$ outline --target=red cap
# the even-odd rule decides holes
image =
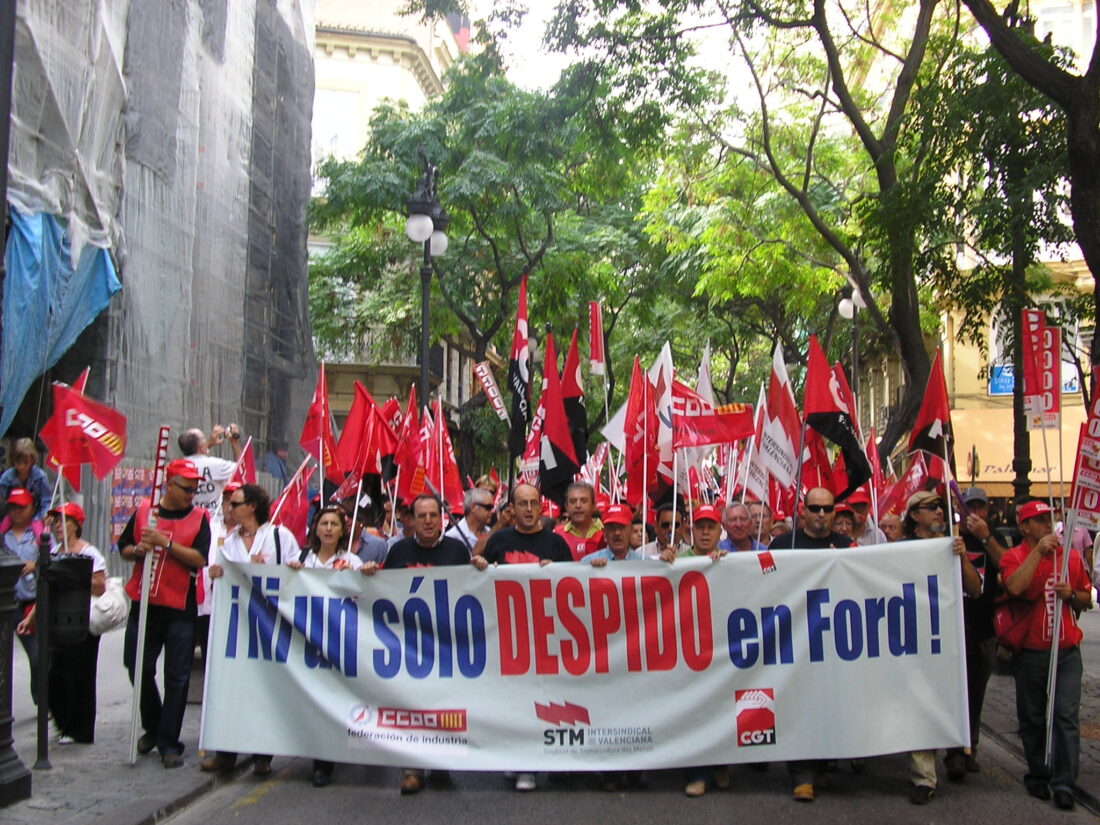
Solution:
[[[241,482],[235,481],[230,481],[225,484],[223,491],[223,495],[227,495],[239,489],[243,486]]]
[[[1040,515],[1051,513],[1051,509],[1047,502],[1039,500],[1027,502],[1018,508],[1017,513],[1017,522],[1019,523]]]
[[[7,504],[14,504],[17,506],[25,506],[33,504],[33,498],[29,491],[23,488],[17,487],[10,490],[7,500]]]
[[[610,497],[605,493],[598,493],[595,497],[595,506],[598,513],[602,514],[606,512],[611,503]]]
[[[849,505],[862,503],[871,504],[871,499],[866,486],[865,485],[858,488],[849,495],[844,501]]]
[[[83,525],[85,518],[85,514],[81,506],[73,502],[67,502],[60,507],[49,510],[49,514],[57,513],[63,515],[66,519],[70,519],[77,522],[78,524]]]
[[[608,504],[605,509],[602,521],[605,524],[630,525],[633,520],[633,514],[631,510],[628,506],[621,504]]]
[[[718,508],[712,505],[702,505],[695,508],[693,514],[693,523],[704,520],[708,520],[716,522],[721,522],[721,517]]]
[[[202,477],[193,461],[186,459],[177,459],[168,464],[166,470],[166,478],[178,477],[190,480],[201,480]]]
[[[835,513],[846,513],[854,516],[854,510],[850,507],[848,502],[844,502],[842,503],[837,503],[835,507]]]

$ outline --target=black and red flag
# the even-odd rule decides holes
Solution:
[[[804,402],[804,418],[807,425],[840,448],[842,454],[847,475],[847,486],[836,497],[841,500],[871,478],[871,466],[863,449],[855,424],[854,405],[846,382],[839,379],[836,371],[830,369],[815,336],[810,335],[808,364]]]
[[[530,390],[530,374],[527,309],[527,276],[523,275],[519,291],[516,324],[513,336],[507,379],[511,394],[510,417],[511,425],[508,437],[509,456],[513,459],[523,454],[527,436],[527,430],[531,417]]]
[[[560,505],[564,499],[566,489],[582,466],[577,459],[565,412],[552,334],[547,333],[544,363],[544,387],[540,402],[545,411],[541,441],[539,467],[540,491],[543,496]]]
[[[561,375],[561,384],[564,408],[567,419],[576,457],[580,465],[584,465],[588,458],[587,443],[589,434],[588,429],[587,415],[581,383],[580,363],[578,347],[578,333],[575,327]]]
[[[953,437],[948,397],[940,354],[938,350],[930,370],[926,390],[909,441],[908,452],[922,450],[942,460],[950,461],[952,477],[955,477],[955,471],[953,449]]]

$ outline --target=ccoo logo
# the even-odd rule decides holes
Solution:
[[[737,742],[739,747],[772,744],[776,743],[775,724],[775,711],[774,688],[735,690],[735,708],[737,731]]]

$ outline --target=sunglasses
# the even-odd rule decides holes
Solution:
[[[243,506],[249,502],[243,501],[229,501],[228,504],[230,508],[234,509],[239,506]]]
[[[834,512],[835,506],[830,504],[806,504],[805,509],[812,513],[824,513],[826,514]]]
[[[184,493],[188,495],[195,495],[197,491],[197,485],[191,486],[183,485],[176,481],[174,481],[171,483]]]
[[[924,510],[933,511],[945,509],[943,503],[933,503],[931,504],[923,504],[916,507],[913,509],[920,510]]]

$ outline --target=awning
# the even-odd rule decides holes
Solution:
[[[995,497],[1011,497],[1013,493],[1011,482],[1013,478],[1013,415],[1010,407],[975,409],[953,409],[951,415],[955,444],[955,454],[960,487],[969,486],[972,475],[969,456],[972,447],[977,448],[978,464],[973,473],[976,485],[985,489],[988,495]],[[1066,496],[1071,486],[1080,426],[1085,422],[1085,407],[1071,406],[1062,409],[1061,454],[1059,454],[1059,430],[1030,431],[1032,469],[1030,475],[1033,494],[1045,495],[1048,462],[1043,456],[1049,457],[1050,476],[1056,496],[1060,495],[1059,483],[1064,482]],[[1046,450],[1044,454],[1044,431],[1046,438]]]

